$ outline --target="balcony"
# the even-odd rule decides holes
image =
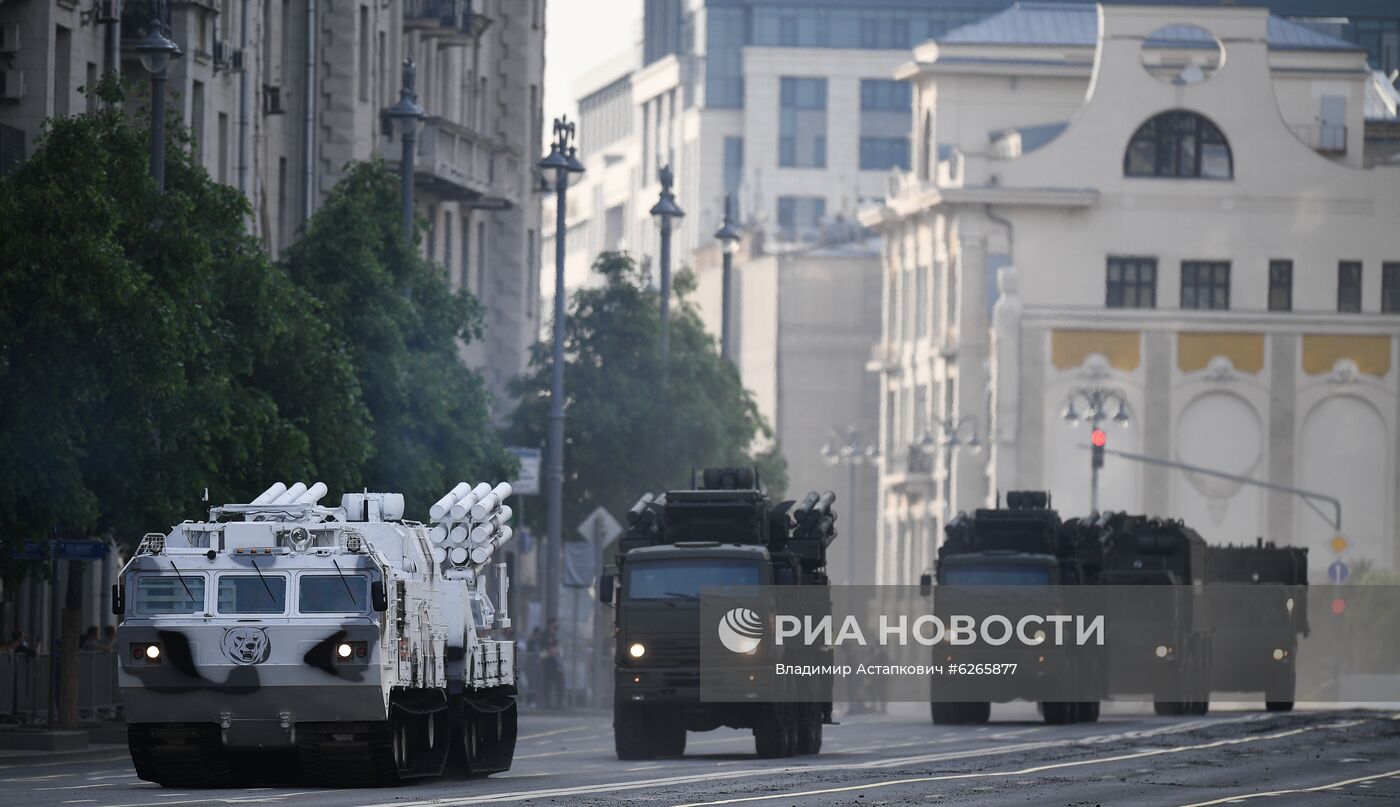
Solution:
[[[1327,155],[1344,155],[1347,151],[1347,126],[1337,124],[1303,124],[1291,126],[1295,135],[1305,144],[1319,153]]]
[[[504,209],[520,202],[520,182],[518,164],[503,148],[471,129],[433,115],[426,119],[418,137],[415,168],[416,185],[421,189],[445,199],[457,200],[471,207]],[[397,166],[401,155],[402,144],[396,139],[384,141],[380,154],[389,162]]]
[[[476,27],[471,0],[404,0],[404,26],[406,30],[414,30],[429,36],[435,35],[464,38],[473,35]]]

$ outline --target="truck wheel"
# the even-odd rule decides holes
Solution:
[[[1076,720],[1080,722],[1093,723],[1099,720],[1101,703],[1098,701],[1086,701],[1076,703],[1077,709]]]
[[[1272,700],[1268,700],[1265,705],[1268,712],[1289,712],[1293,710],[1294,706],[1294,701]]]
[[[625,703],[615,703],[613,724],[615,739],[615,749],[618,759],[626,761],[650,759],[657,750],[651,741],[651,730],[647,724],[644,706]]]
[[[652,738],[655,751],[654,756],[665,758],[675,758],[684,756],[687,738],[685,725],[679,719],[680,715],[675,716],[664,721],[658,720],[652,727]]]
[[[480,704],[484,707],[491,706],[489,710],[468,704],[467,709],[472,718],[468,730],[475,731],[477,755],[469,761],[470,774],[474,776],[484,776],[509,770],[512,766],[518,733],[518,714],[516,701],[512,696],[508,704]]]
[[[128,724],[128,743],[137,778],[156,783],[164,787],[198,788],[203,787],[226,787],[232,784],[218,725],[193,723],[151,724]]]
[[[1064,725],[1074,723],[1076,719],[1078,708],[1076,702],[1047,701],[1042,703],[1043,718],[1045,723],[1051,725]]]
[[[936,725],[951,725],[959,723],[958,715],[960,704],[956,703],[935,701],[930,703],[932,722]]]
[[[778,758],[790,756],[793,752],[793,728],[790,724],[788,704],[777,703],[762,706],[753,730],[757,755],[761,758]]]
[[[796,751],[797,755],[810,755],[819,753],[822,745],[823,720],[822,705],[814,703],[799,704],[799,733]]]
[[[1178,701],[1174,701],[1154,700],[1154,712],[1160,716],[1179,716],[1186,713],[1186,704]]]

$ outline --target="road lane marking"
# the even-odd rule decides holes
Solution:
[[[1353,784],[1373,781],[1400,776],[1400,769],[1392,771],[1349,779],[1329,784],[1305,788],[1299,788],[1241,794],[1203,802],[1199,802],[1182,807],[1205,807],[1227,803],[1232,803],[1262,797],[1320,792],[1347,786]]]
[[[1143,758],[1211,749],[1290,737],[1316,730],[1349,727],[1366,721],[1358,720],[1303,727],[1265,734],[1223,739],[1199,744],[1147,750],[1130,754],[1046,764],[1006,771],[991,771],[904,778],[829,788],[733,798],[681,804],[675,807],[704,807],[782,799],[790,799],[844,793],[902,785],[949,781],[1001,778],[1041,773],[1046,771],[1125,761]]]
[[[117,783],[99,783],[95,784],[88,784],[68,786],[62,786],[35,788],[36,791],[50,791],[76,789],[87,789],[107,787],[114,787]]]
[[[591,726],[578,726],[574,727],[568,727],[549,731],[526,735],[518,737],[519,740],[529,740],[555,736],[566,733],[576,732],[594,728]]]
[[[0,781],[5,783],[24,782],[48,780],[79,775],[80,774],[52,774],[39,776],[7,778]]]

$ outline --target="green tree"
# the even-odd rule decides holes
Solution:
[[[115,106],[124,91],[114,78],[94,90],[105,103],[95,113],[49,120],[33,155],[0,182],[0,242],[7,245],[7,261],[0,273],[0,457],[0,548],[52,536],[111,532],[125,542],[195,514],[206,486],[215,500],[242,501],[276,478],[315,476],[342,487],[357,483],[368,437],[368,421],[348,356],[322,318],[323,306],[268,260],[242,224],[250,209],[237,191],[212,181],[190,153],[188,134],[171,119],[164,193],[149,178],[147,127]]]
[[[346,345],[372,420],[373,435],[364,471],[364,484],[374,489],[404,492],[411,511],[425,517],[427,506],[459,481],[496,481],[511,475],[515,462],[504,450],[490,420],[488,395],[480,376],[463,365],[460,348],[481,335],[481,307],[467,291],[452,292],[442,268],[422,258],[401,232],[398,180],[381,161],[353,163],[287,254],[283,263],[294,281],[315,291],[324,304],[322,312],[335,339]]]
[[[694,288],[693,276],[683,271],[676,279],[671,321],[671,351],[668,381],[663,385],[659,346],[659,298],[631,257],[622,253],[602,253],[592,268],[604,277],[604,285],[575,292],[570,300],[566,331],[566,419],[564,525],[570,530],[600,504],[620,518],[642,493],[689,485],[692,468],[756,465],[763,483],[777,496],[786,486],[786,465],[771,442],[772,433],[732,364],[723,359],[687,296]],[[535,344],[528,372],[514,382],[513,391],[522,399],[511,422],[510,435],[518,444],[544,446],[548,429],[552,356],[550,342]],[[543,524],[542,507],[529,513],[535,524]]]

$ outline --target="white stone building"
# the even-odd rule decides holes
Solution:
[[[861,218],[886,236],[884,334],[872,364],[883,382],[880,582],[906,583],[931,561],[945,513],[975,507],[1012,488],[1050,488],[1062,513],[1089,511],[1088,427],[1071,428],[1060,415],[1073,389],[1095,385],[1122,391],[1130,421],[1126,429],[1109,426],[1109,447],[1330,494],[1341,499],[1350,558],[1395,568],[1400,550],[1400,475],[1396,474],[1400,425],[1400,166],[1368,146],[1368,135],[1394,126],[1395,89],[1368,69],[1364,50],[1258,9],[1024,4],[919,47],[898,75],[915,86],[916,164],[884,203]],[[1309,547],[1315,574],[1329,562],[1332,528],[1299,498],[1109,456],[1102,474],[1100,507],[1181,517],[1214,543],[1264,538]],[[955,451],[945,501],[943,466],[910,449],[942,419],[972,417],[991,452]]]
[[[171,36],[184,52],[168,69],[167,102],[191,128],[197,153],[212,178],[244,191],[254,209],[250,225],[274,256],[294,240],[297,231],[340,178],[348,162],[382,154],[396,169],[402,148],[383,113],[398,100],[403,58],[416,60],[419,103],[429,115],[419,136],[416,168],[418,212],[430,224],[424,252],[447,268],[453,286],[467,285],[485,305],[485,339],[467,348],[467,362],[482,371],[494,396],[506,402],[506,382],[523,368],[539,325],[539,208],[532,167],[541,149],[544,0],[390,0],[334,6],[321,0],[164,0]],[[45,117],[80,113],[90,102],[79,90],[97,80],[109,58],[144,91],[150,81],[132,48],[152,17],[148,0],[80,4],[77,0],[22,0],[0,4],[0,171],[30,152]]]

